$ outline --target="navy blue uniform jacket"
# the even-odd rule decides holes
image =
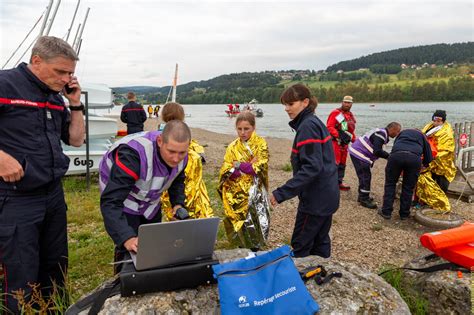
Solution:
[[[432,160],[433,160],[431,148],[425,135],[421,131],[414,129],[405,129],[398,135],[394,142],[391,153],[402,151],[407,151],[412,153],[420,157],[424,166],[427,167]]]
[[[145,120],[146,122],[146,114],[142,106],[134,101],[131,101],[124,105],[121,112],[121,118],[122,122],[126,123],[129,130],[138,131],[136,130],[143,131],[144,125]]]
[[[52,90],[35,76],[27,67],[27,63],[23,63],[14,69],[0,71],[0,149],[12,156],[22,165],[24,172],[24,177],[16,183],[8,183],[0,179],[0,189],[13,190],[21,192],[30,192],[47,187],[53,183],[57,183],[66,172],[69,166],[69,159],[63,152],[60,139],[69,145],[69,136],[70,114],[64,105],[64,101],[59,93]]]
[[[339,208],[339,191],[337,175],[337,167],[333,150],[331,135],[326,127],[307,107],[293,120],[289,124],[292,128],[296,130],[296,135],[293,143],[291,157],[291,162],[293,170],[293,177],[282,186],[275,190],[273,194],[278,203],[292,198],[298,195],[300,202],[298,211],[312,215],[319,216],[325,216],[333,214]]]

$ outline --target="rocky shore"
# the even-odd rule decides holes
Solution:
[[[403,221],[399,219],[397,210],[399,206],[398,199],[394,205],[394,212],[390,221],[383,219],[376,214],[376,210],[367,209],[359,205],[357,201],[357,177],[349,158],[348,160],[345,180],[352,188],[349,192],[341,192],[341,200],[340,207],[334,216],[331,232],[332,244],[332,258],[341,261],[351,262],[377,272],[382,266],[390,264],[400,266],[416,257],[430,253],[420,245],[419,237],[424,233],[432,230],[416,223],[413,219]],[[226,147],[236,136],[211,132],[202,129],[192,128],[192,137],[205,147],[205,154],[207,162],[204,167],[204,172],[213,176],[217,176],[223,159]],[[273,247],[283,244],[288,244],[291,238],[296,213],[297,197],[277,206],[272,213],[268,246]],[[291,171],[284,170],[289,163],[289,159],[292,141],[287,139],[282,139],[267,137],[270,154],[269,170],[270,192],[291,178]],[[372,191],[376,201],[381,205],[383,194],[385,160],[381,159],[376,162],[372,172]],[[466,220],[474,221],[474,205],[455,199],[450,199],[452,209]],[[145,126],[145,130],[155,130],[158,124],[159,119],[147,119]],[[119,121],[119,129],[126,129],[123,124]]]

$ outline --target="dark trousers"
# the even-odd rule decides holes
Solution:
[[[143,126],[127,126],[127,134],[131,134],[141,132],[145,129],[144,128]]]
[[[12,292],[20,289],[24,289],[27,302],[31,293],[31,288],[28,283],[40,285],[43,296],[47,298],[51,293],[53,288],[53,282],[60,286],[64,286],[64,276],[67,271],[68,257],[66,207],[61,183],[59,182],[53,185],[42,194],[38,195],[28,195],[13,194],[9,191],[0,190],[0,261],[3,271],[2,288],[5,294],[0,295],[4,305],[14,313],[19,313],[16,299],[12,296]]]
[[[410,213],[410,209],[412,201],[415,186],[418,179],[421,166],[421,157],[406,151],[401,151],[390,154],[385,171],[385,182],[382,212],[387,215],[391,215],[393,208],[393,204],[395,196],[396,185],[401,174],[403,172],[402,190],[400,200],[400,217],[408,217]]]
[[[338,183],[341,184],[342,184],[344,176],[345,176],[345,172],[346,166],[345,164],[341,164],[337,165],[338,169],[337,168],[338,178]]]
[[[351,155],[350,156],[353,164],[358,178],[359,183],[358,192],[358,201],[364,201],[370,199],[371,179],[371,164],[363,161]]]
[[[326,216],[314,216],[298,211],[293,232],[291,243],[295,257],[305,257],[311,255],[317,255],[326,258],[330,257],[331,249],[331,241],[329,235],[332,222],[332,215]]]
[[[442,191],[446,193],[448,190],[450,182],[444,176],[435,174],[436,173],[432,173],[432,177],[434,181],[438,184]]]
[[[124,212],[124,214],[127,220],[129,226],[132,227],[136,234],[138,235],[138,229],[140,225],[144,224],[161,222],[162,215],[160,210],[155,216],[155,217],[149,220],[141,215],[132,215]],[[123,246],[116,246],[115,249],[114,261],[117,262],[129,259],[130,258],[128,250]],[[114,274],[119,273],[122,268],[122,264],[114,264]]]

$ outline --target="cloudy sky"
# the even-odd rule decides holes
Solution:
[[[171,84],[175,63],[179,64],[179,84],[193,81],[206,80],[223,74],[269,70],[304,69],[321,70],[334,63],[381,51],[419,45],[473,41],[473,0],[377,0],[267,1],[263,0],[251,1],[222,1],[99,0],[82,0],[70,39],[74,38],[78,23],[82,23],[87,7],[91,8],[84,32],[77,72],[80,80],[107,84],[111,86],[140,85],[162,86]],[[49,0],[0,0],[0,66],[1,68],[47,7]],[[49,35],[65,38],[78,0],[62,0],[56,19]],[[22,48],[5,68],[11,68],[39,32],[39,24]],[[29,59],[29,51],[23,59]]]

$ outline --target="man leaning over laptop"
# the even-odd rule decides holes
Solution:
[[[187,163],[187,154],[191,136],[190,128],[183,122],[175,120],[167,123],[163,131],[142,132],[127,136],[116,142],[103,157],[100,163],[101,212],[104,219],[105,228],[115,244],[115,262],[124,260],[129,250],[136,253],[138,248],[138,228],[141,224],[161,222],[160,198],[162,191],[168,190],[174,213],[181,213],[185,201],[184,186],[184,169]],[[119,263],[115,269],[115,273],[120,272],[121,266]]]

